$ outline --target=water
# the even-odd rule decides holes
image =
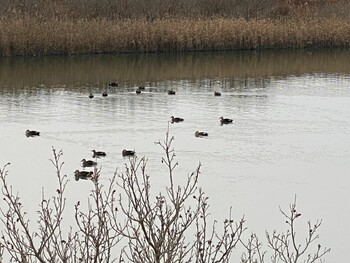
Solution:
[[[121,172],[127,160],[120,155],[123,149],[135,149],[139,157],[146,156],[149,161],[148,169],[155,191],[162,191],[166,185],[165,168],[161,161],[162,149],[154,143],[164,139],[168,126],[175,139],[174,146],[179,164],[176,173],[179,182],[201,162],[202,168],[199,184],[210,198],[212,217],[222,221],[227,216],[231,205],[236,219],[244,215],[247,220],[248,232],[256,232],[265,244],[264,230],[285,229],[284,219],[279,212],[279,207],[286,210],[296,194],[299,210],[303,214],[299,224],[301,238],[307,220],[323,219],[320,243],[332,248],[332,253],[326,257],[327,262],[341,262],[347,252],[347,241],[350,231],[346,226],[350,219],[350,211],[346,203],[350,196],[348,189],[350,165],[350,52],[342,50],[331,51],[202,53],[64,57],[0,59],[0,165],[10,162],[9,181],[22,197],[26,208],[33,213],[37,209],[43,190],[46,196],[53,195],[56,185],[53,168],[48,160],[52,157],[52,147],[63,150],[64,172],[71,178],[67,191],[69,197],[67,210],[72,210],[77,200],[86,200],[91,188],[89,182],[74,181],[73,171],[80,168],[81,158],[91,159],[91,149],[106,151],[108,157],[97,160],[102,170],[102,180],[108,180],[117,168]],[[27,129],[41,130],[41,137],[27,139],[24,134]],[[220,126],[219,116],[233,118],[233,124]],[[171,115],[185,118],[184,123],[168,124]],[[209,132],[208,138],[197,138],[193,135],[196,130]],[[139,84],[147,87],[139,96],[134,92]],[[116,88],[107,88],[110,81],[117,81],[121,84]],[[175,96],[166,95],[168,88],[177,91]],[[222,97],[214,97],[213,91],[221,91]],[[106,98],[100,96],[106,89],[110,95]],[[87,97],[90,91],[96,95],[92,100]]]

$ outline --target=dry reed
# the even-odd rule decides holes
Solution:
[[[350,47],[350,22],[335,18],[319,20],[314,19],[308,20],[250,20],[225,18],[199,19],[173,18],[149,21],[143,19],[131,20],[117,20],[95,19],[91,20],[83,19],[73,20],[69,19],[61,20],[54,19],[47,21],[41,21],[29,17],[3,20],[0,23],[1,38],[0,43],[0,56],[22,55],[73,54],[94,53],[142,52],[217,50],[248,49],[279,48],[330,47]]]
[[[128,7],[125,0],[108,1],[102,0],[99,4],[94,0],[83,1],[80,9],[74,9],[74,1],[62,0],[43,1],[43,6],[38,7],[33,1],[28,0],[25,5],[11,5],[11,1],[6,2],[8,6],[0,17],[0,56],[26,55],[105,53],[142,52],[192,51],[278,48],[331,47],[350,47],[350,18],[343,15],[338,7],[342,4],[350,8],[350,4],[340,0],[332,1],[332,11],[324,12],[324,7],[329,5],[320,0],[290,0],[280,1],[274,0],[252,1],[248,4],[240,4],[232,11],[224,13],[233,2],[240,2],[225,0],[216,3],[211,0],[202,0],[180,1],[166,0],[160,4],[159,0],[149,0],[150,8],[145,8],[146,1],[138,0],[131,0]],[[192,13],[185,13],[186,7],[195,6]],[[93,6],[98,7],[95,11],[84,12]],[[263,8],[267,3],[271,4],[270,8]],[[129,13],[131,6],[134,11]],[[323,16],[318,15],[322,11]],[[141,13],[138,18],[137,12]]]

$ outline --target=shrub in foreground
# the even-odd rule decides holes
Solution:
[[[1,211],[2,231],[0,245],[0,253],[1,261],[18,262],[147,262],[152,263],[169,262],[230,262],[232,250],[239,247],[243,252],[239,260],[243,263],[265,262],[267,254],[257,236],[253,234],[245,241],[244,235],[246,228],[244,219],[235,220],[230,216],[224,220],[222,226],[218,226],[216,222],[210,223],[208,198],[198,186],[198,177],[200,173],[200,164],[187,178],[184,184],[178,184],[174,171],[178,163],[174,161],[175,156],[172,148],[173,138],[167,133],[164,141],[156,143],[164,150],[165,156],[161,159],[167,168],[165,192],[157,194],[152,191],[150,176],[146,173],[147,159],[131,158],[123,174],[115,173],[106,186],[99,181],[100,171],[96,169],[92,178],[93,188],[87,202],[87,209],[78,201],[75,206],[75,226],[68,228],[63,218],[66,203],[65,190],[69,181],[66,175],[62,175],[62,151],[53,150],[53,163],[58,184],[55,195],[47,199],[44,194],[40,202],[37,221],[37,228],[33,230],[33,226],[27,216],[19,196],[7,182],[9,163],[0,170],[0,179],[5,206]],[[311,263],[322,259],[331,249],[312,246],[318,238],[317,231],[322,222],[318,221],[314,224],[308,223],[305,245],[297,244],[295,222],[301,218],[294,199],[288,213],[281,211],[285,218],[288,227],[285,233],[266,233],[268,248],[272,249],[272,254],[267,262],[285,262],[291,263],[304,262]]]

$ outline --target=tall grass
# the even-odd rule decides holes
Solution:
[[[320,16],[318,12],[331,4],[322,4],[320,0],[292,0],[287,0],[239,1],[239,5],[233,8],[232,3],[238,3],[238,0],[231,1],[197,0],[184,1],[162,0],[102,0],[98,2],[94,0],[77,1],[65,0],[27,0],[19,0],[12,2],[4,1],[5,7],[0,20],[0,56],[26,55],[67,54],[134,52],[195,51],[200,50],[221,50],[244,49],[324,47],[350,47],[350,18],[340,14],[340,9],[336,9],[341,1],[333,1],[329,13]],[[350,3],[343,2],[343,6],[348,6],[350,11]],[[193,7],[190,14],[186,11],[188,7]],[[268,8],[264,4],[269,3],[272,5]],[[80,7],[75,6],[80,3]]]
[[[249,49],[275,48],[334,47],[348,47],[350,38],[349,23],[335,18],[319,20],[289,20],[285,21],[265,20],[250,20],[225,18],[203,19],[171,18],[152,21],[140,19],[113,21],[102,19],[55,20],[41,21],[28,17],[4,20],[0,24],[1,37],[0,48],[1,56],[23,55],[70,54],[123,52],[153,52],[176,51],[213,50]]]

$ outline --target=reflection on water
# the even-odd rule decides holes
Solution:
[[[138,157],[146,156],[149,160],[149,170],[155,189],[163,189],[165,168],[161,162],[162,151],[153,143],[163,138],[169,124],[171,135],[175,136],[175,148],[179,165],[177,171],[179,183],[200,161],[203,165],[200,183],[211,200],[213,214],[220,218],[226,217],[229,205],[233,206],[236,218],[245,213],[251,231],[278,228],[283,220],[278,213],[278,207],[287,205],[297,195],[305,214],[305,219],[323,218],[322,242],[340,252],[329,256],[329,262],[340,262],[341,255],[346,253],[345,240],[349,233],[335,227],[340,224],[347,224],[350,218],[349,208],[340,206],[350,195],[348,191],[350,163],[350,53],[345,50],[321,51],[239,52],[127,55],[0,59],[0,164],[12,163],[9,180],[26,200],[40,199],[43,186],[48,194],[56,189],[52,174],[53,170],[48,160],[51,156],[51,146],[64,150],[64,169],[71,180],[68,189],[71,199],[67,205],[72,207],[76,200],[87,196],[91,186],[87,180],[74,181],[89,176],[90,167],[82,167],[81,159],[91,160],[93,149],[105,151],[107,155],[103,158],[94,159],[103,172],[103,180],[107,180],[117,167],[122,170],[127,158],[122,155],[122,149],[135,150]],[[26,129],[41,131],[40,136],[26,138],[25,133]],[[220,116],[234,120],[232,124],[220,125]],[[195,138],[196,130],[209,133],[209,137]],[[184,118],[183,122],[169,123],[171,116]],[[135,94],[136,86],[145,85],[141,94]],[[119,81],[119,87],[107,87],[111,81]],[[36,208],[36,203],[26,202],[33,212]],[[177,92],[171,97],[166,93],[170,88]],[[214,96],[214,91],[220,91],[222,96]],[[90,91],[96,96],[92,99],[88,98]],[[108,97],[103,97],[102,92],[108,92]],[[330,216],[339,214],[341,209],[342,217]]]
[[[249,51],[235,52],[156,54],[129,54],[113,56],[106,55],[96,56],[46,57],[22,58],[0,58],[0,87],[6,86],[10,88],[29,88],[36,87],[41,84],[51,88],[70,88],[85,85],[92,88],[97,85],[103,86],[112,81],[129,84],[158,86],[158,81],[187,80],[192,80],[215,82],[217,77],[220,81],[228,82],[232,85],[246,87],[246,81],[251,78],[271,76],[278,78],[293,75],[298,76],[311,73],[350,73],[350,51],[336,50],[325,51],[319,50],[297,51],[283,50],[285,51],[271,51],[253,52]]]

